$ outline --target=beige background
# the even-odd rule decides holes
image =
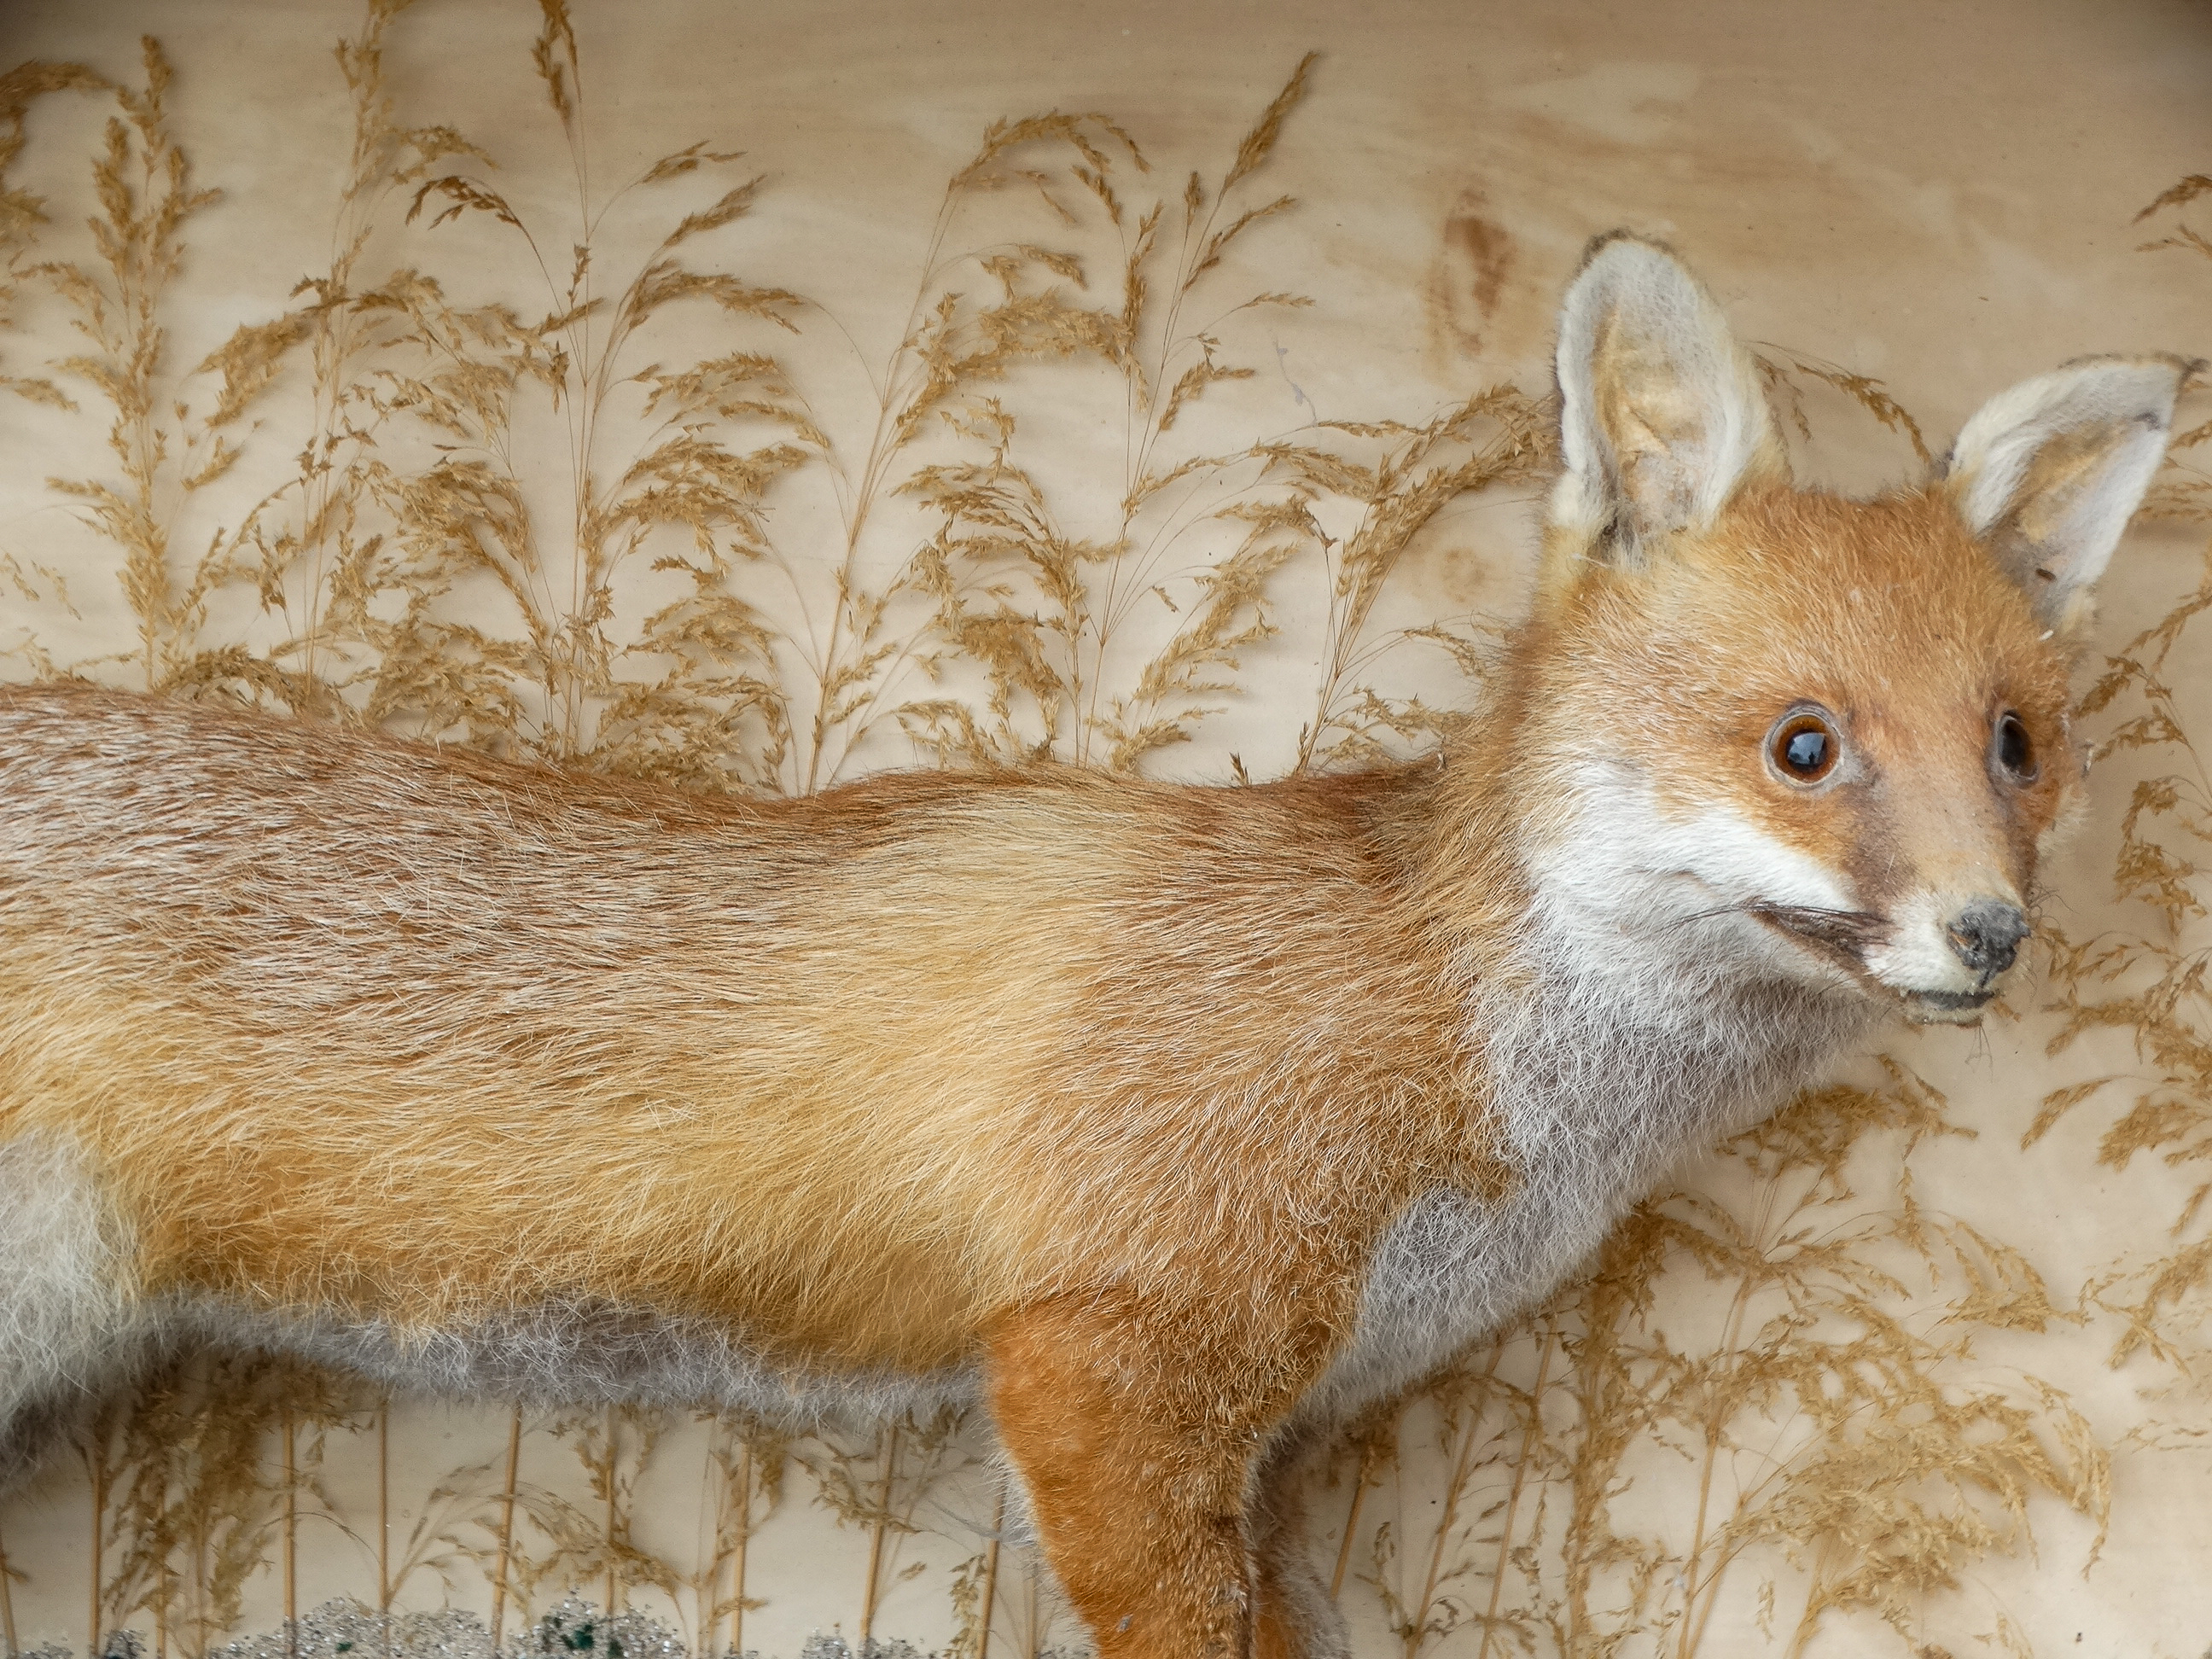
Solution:
[[[1304,52],[1322,54],[1250,197],[1297,199],[1243,237],[1209,295],[1295,289],[1316,303],[1223,315],[1221,357],[1257,372],[1216,388],[1176,433],[1175,456],[1298,435],[1315,420],[1421,422],[1492,380],[1542,391],[1552,308],[1589,235],[1622,224],[1674,240],[1770,357],[1875,378],[1940,446],[1984,396],[2076,354],[2104,350],[2212,351],[2212,271],[2196,251],[2140,246],[2212,219],[2212,203],[2136,213],[2212,158],[2212,15],[2200,3],[935,6],[659,3],[577,9],[592,207],[658,157],[706,137],[766,179],[755,212],[687,250],[694,263],[808,296],[796,336],[697,308],[660,319],[631,362],[775,349],[848,464],[867,446],[875,373],[899,347],[945,187],[994,119],[1051,110],[1107,112],[1141,144],[1153,172],[1117,171],[1133,203],[1221,170]],[[2035,1377],[2070,1395],[2082,1434],[2068,1462],[2058,1416],[2032,1425],[2065,1468],[2109,1466],[2110,1536],[2086,1572],[2096,1523],[2045,1491],[2022,1497],[2023,1532],[1960,1549],[1950,1583],[1900,1591],[1892,1621],[1838,1611],[1804,1650],[2199,1655],[2212,1643],[2212,1489],[2199,1439],[2212,1425],[2190,1303],[2167,1311],[2172,1348],[2108,1364],[2124,1323],[2085,1290],[2205,1236],[2202,1218],[2169,1233],[2200,1176],[2149,1152],[2100,1164],[2100,1141],[2158,1069],[2120,1029],[2045,1054],[2061,1022],[2036,990],[1978,1032],[1896,1033],[1889,1049],[1976,1133],[1912,1148],[1911,1198],[1973,1226],[1991,1249],[1900,1285],[1893,1311],[1931,1341],[1966,1331],[1960,1300],[2009,1245],[2049,1288],[2051,1317],[1984,1324],[1940,1371],[1943,1388],[2038,1401]],[[222,192],[183,228],[185,258],[161,304],[163,397],[205,416],[216,381],[189,372],[240,326],[279,316],[297,279],[331,268],[353,118],[330,47],[362,27],[351,0],[14,0],[0,18],[0,61],[69,60],[138,85],[140,33],[157,35],[175,70],[168,118],[196,183]],[[0,645],[66,665],[132,647],[118,552],[48,480],[118,477],[97,392],[49,364],[82,347],[38,259],[89,260],[90,165],[112,99],[65,91],[38,100],[9,181],[46,199],[0,370],[54,376],[79,409],[0,399],[0,553],[51,569],[0,602]],[[398,1588],[397,1606],[489,1608],[482,1553],[509,1425],[501,1409],[368,1401],[330,1434],[286,1521],[277,1437],[267,1441],[253,1574],[231,1632],[163,1628],[178,1648],[272,1626],[292,1601],[376,1598],[379,1432],[397,1536],[434,1509],[459,1541]],[[1437,1402],[1413,1405],[1360,1506],[1341,1595],[1364,1654],[1478,1656],[1486,1642],[1466,1613],[1543,1601],[1512,1574],[1492,1600],[1495,1531],[1524,1527],[1528,1572],[1557,1587],[1566,1468],[1480,1450],[1534,1444],[1493,1391],[1492,1419],[1441,1443]],[[577,214],[577,177],[528,55],[543,20],[530,4],[426,0],[392,25],[385,72],[400,124],[450,123],[497,159],[494,184],[562,267]],[[1583,1629],[1576,1652],[1786,1652],[1816,1575],[1887,1537],[1832,1532],[1826,1548],[1752,1547],[1697,1626],[1667,1612],[1691,1567],[1704,1462],[1674,1452],[1662,1424],[1628,1454],[1611,1514],[1667,1560],[1618,1650]],[[874,1492],[866,1441],[807,1449],[747,1555],[745,1645],[788,1656],[811,1631],[860,1632],[872,1533],[816,1499],[842,1468]],[[1318,556],[1286,564],[1269,588],[1280,634],[1245,651],[1224,709],[1146,767],[1170,777],[1279,773],[1310,715],[1330,575]],[[1391,579],[1370,630],[1511,613],[1533,537],[1535,487],[1468,496],[1437,516]],[[999,387],[1076,533],[1110,536],[1125,470],[1122,381],[1101,364],[1024,363]],[[638,1555],[614,1564],[619,1598],[696,1638],[699,1595],[665,1585],[712,1560],[714,1430],[674,1419],[617,1504]],[[887,1535],[873,1632],[942,1646],[960,1630],[953,1576],[983,1553],[996,1488],[980,1465],[892,1489],[919,1531]],[[85,1644],[94,1522],[85,1467],[68,1459],[0,1510],[15,1642]],[[298,352],[230,434],[245,451],[228,476],[187,495],[172,464],[155,495],[182,562],[284,482],[317,414]],[[404,189],[374,205],[356,286],[404,264],[434,271],[456,304],[506,300],[533,319],[550,303],[536,267],[486,217],[405,226]],[[2094,775],[2092,821],[2053,872],[2050,917],[2071,937],[2163,941],[2156,914],[2112,896],[2130,782],[2176,766],[2170,751],[2119,755]],[[770,495],[772,538],[793,564],[753,597],[793,638],[820,624],[840,538],[837,495],[818,466]],[[2106,584],[2103,642],[2115,651],[2197,584],[2205,526],[2175,517],[2138,526]],[[1911,473],[1911,448],[1842,391],[1800,372],[1808,475],[1856,489]],[[1108,303],[1121,246],[1095,215],[1069,228],[1017,186],[963,202],[945,251],[1030,241],[1086,247],[1092,304]],[[702,174],[617,202],[595,237],[606,270],[631,270],[669,222],[721,188]],[[1900,1133],[1866,1137],[1815,1233],[1906,1213]],[[530,1416],[520,1473],[597,1526],[587,1425]],[[1705,1491],[1730,1493],[1808,1445],[1808,1416],[1784,1398],[1747,1414]],[[1732,1285],[1676,1262],[1646,1327],[1726,1353]],[[559,417],[536,405],[517,415],[507,456],[553,540],[568,487]],[[1206,511],[1251,485],[1251,470],[1204,480],[1158,580],[1180,593],[1235,541]],[[1443,653],[1415,641],[1377,659],[1367,683],[1450,708],[1474,696]],[[1030,1571],[1011,1549],[1000,1570],[994,1653],[1081,1639],[1030,1611]],[[1717,1163],[1683,1177],[1757,1228],[1799,1187]],[[886,580],[933,526],[903,498],[870,520],[857,568]],[[284,629],[238,589],[216,595],[201,637],[266,652]],[[570,1586],[604,1603],[608,1567],[585,1551],[559,1559],[507,1614],[508,1632]],[[2204,657],[2187,635],[2165,667],[2190,730],[2212,724]],[[1314,1548],[1330,1565],[1350,1508],[1351,1453],[1315,1498]],[[2119,1079],[2025,1149],[2021,1136],[2051,1090],[2106,1075]],[[1524,1338],[1492,1375],[1559,1390],[1568,1358]],[[823,774],[926,758],[886,726]],[[641,569],[624,578],[624,626],[671,595]],[[1421,1602],[1449,1629],[1393,1632],[1389,1596]],[[608,428],[603,470],[635,453],[635,409]],[[1540,1620],[1487,1651],[1559,1650]],[[1543,1393],[1547,1424],[1571,1440],[1571,1395]],[[401,469],[433,464],[419,434],[382,453]],[[1139,643],[1174,627],[1164,609],[1132,623]],[[2124,699],[2087,723],[2101,735],[2140,708]],[[945,1455],[971,1463],[987,1451],[972,1431]],[[86,671],[143,684],[124,660]],[[2203,448],[2169,482],[2203,481]]]

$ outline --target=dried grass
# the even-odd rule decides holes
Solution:
[[[2063,1020],[2048,1046],[2055,1055],[2097,1031],[2125,1032],[2143,1071],[2124,1105],[2112,1075],[2050,1092],[2021,1144],[2033,1146],[2068,1114],[2097,1100],[2113,1113],[2098,1141],[2098,1164],[2121,1171],[2142,1155],[2185,1174],[2212,1160],[2212,996],[2208,996],[2202,922],[2206,918],[2204,851],[2212,845],[2212,789],[2169,672],[2190,624],[2212,605],[2212,538],[2207,538],[2197,586],[2113,655],[2079,705],[2079,715],[2100,722],[2098,761],[2127,756],[2172,769],[2136,778],[2122,820],[2113,870],[2114,896],[2151,919],[2137,931],[2118,929],[2079,940],[2057,934],[2051,953],[2052,1011]],[[2118,1259],[2082,1291],[2085,1304],[2116,1318],[2121,1328],[2110,1357],[2117,1367],[2140,1352],[2172,1369],[2177,1381],[2201,1401],[2212,1382],[2205,1323],[2212,1316],[2212,1238],[2204,1209],[2212,1179],[2196,1181],[2169,1226],[2170,1249]],[[2181,433],[2145,510],[2148,515],[2187,525],[2212,526],[2212,488],[2192,452],[2212,435],[2212,422]],[[2212,244],[2180,214],[2212,185],[2193,174],[2160,194],[2136,216],[2136,222],[2161,217],[2171,233],[2143,247],[2212,258]],[[2197,1437],[2185,1428],[2172,1443],[2191,1443]],[[2135,1436],[2158,1437],[2148,1425]]]
[[[2028,1548],[2030,1500],[2052,1497],[2104,1527],[2112,1506],[2106,1453],[2063,1392],[2030,1376],[1997,1384],[1973,1360],[1978,1331],[2048,1329],[2061,1317],[2025,1255],[1913,1198],[1909,1158],[1923,1138],[1959,1134],[1936,1091],[1893,1064],[1887,1086],[1816,1091],[1723,1148],[1737,1179],[1651,1199],[1610,1237],[1592,1273],[1408,1401],[1385,1455],[1437,1505],[1434,1531],[1407,1539],[1383,1520],[1367,1541],[1371,1585],[1408,1659],[1451,1641],[1474,1655],[1613,1653],[1635,1636],[1644,1650],[1684,1656],[1711,1650],[1710,1632],[1751,1613],[1778,1649],[1796,1655],[1836,1619],[1878,1620],[1917,1652],[1927,1597],[1959,1589],[1973,1562]],[[1623,1519],[1623,1499],[1673,1462],[1694,1473],[1695,1508],[1654,1530],[1650,1515]],[[1868,1211],[1853,1182],[1896,1191],[1897,1208]],[[1698,1333],[1714,1296],[1686,1297],[1698,1279],[1725,1296],[1713,1330]],[[1375,1467],[1371,1428],[1353,1435],[1342,1455]]]

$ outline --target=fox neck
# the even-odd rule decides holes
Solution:
[[[1441,763],[1425,828],[1426,904],[1446,925],[1498,1120],[1524,1172],[1548,1168],[1586,1193],[1601,1225],[1670,1164],[1771,1112],[1879,1018],[1879,1007],[1846,981],[1827,982],[1753,916],[1715,908],[1667,866],[1663,848],[1640,822],[1633,779],[1593,773],[1586,763],[1541,750],[1527,675],[1511,674],[1489,712]]]

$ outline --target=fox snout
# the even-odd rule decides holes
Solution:
[[[2031,924],[2019,906],[2005,899],[1982,896],[1965,902],[1941,926],[1942,940],[1950,957],[1944,977],[1955,980],[1959,968],[1971,977],[1962,988],[1923,984],[1899,985],[1908,1018],[1921,1024],[1972,1024],[1997,994],[1998,981],[2014,966],[2021,944],[2031,934]]]
[[[2032,924],[2020,904],[2010,896],[1984,890],[1963,896],[1929,894],[1896,907],[1884,940],[1864,955],[1864,967],[1877,982],[1902,1002],[1906,1017],[1918,1023],[1972,1023],[1997,994],[2003,977],[2016,965],[2021,945],[2031,936]]]
[[[2021,908],[2003,901],[1984,898],[1968,902],[1945,927],[1946,942],[1960,962],[1988,983],[2013,966],[2019,945],[2030,934],[2030,925]]]
[[[1745,907],[1749,914],[1814,950],[1814,959],[1839,960],[1870,992],[1877,987],[1902,1001],[1909,1017],[1922,1022],[1971,1023],[1996,996],[1999,981],[2016,963],[2020,946],[2032,935],[2032,925],[2021,908],[2009,899],[1984,894],[1961,901],[1923,900],[1904,905],[1890,918],[1871,912],[1758,903]]]

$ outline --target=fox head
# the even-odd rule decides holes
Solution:
[[[2158,357],[2084,359],[2003,392],[1974,415],[1929,481],[1865,502],[1794,488],[1757,371],[1702,287],[1662,247],[1620,235],[1596,243],[1564,301],[1558,351],[1564,470],[1549,502],[1544,570],[1526,641],[1523,765],[1542,810],[1528,851],[1539,899],[1600,972],[1633,973],[1663,951],[1666,971],[1778,978],[1897,1006],[1919,1021],[1971,1021],[2000,990],[2031,931],[2038,858],[2079,808],[2084,762],[2068,728],[2069,670],[2089,622],[2090,592],[2162,456],[2185,364]]]

